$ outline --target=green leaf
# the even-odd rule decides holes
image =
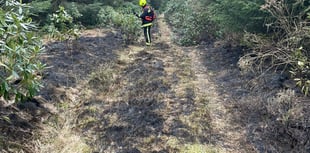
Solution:
[[[309,87],[305,87],[305,92],[304,92],[306,96],[308,95],[309,91]]]
[[[16,101],[23,99],[25,95],[33,96],[39,88],[40,78],[35,78],[32,74],[37,71],[38,67],[41,67],[38,56],[39,56],[42,50],[42,44],[37,42],[41,42],[39,37],[34,37],[34,32],[32,28],[36,26],[31,21],[31,19],[26,17],[24,9],[25,5],[20,5],[17,1],[13,1],[9,0],[11,1],[6,1],[9,6],[10,11],[3,10],[0,7],[0,50],[5,52],[1,55],[2,61],[0,61],[0,67],[2,73],[0,77],[1,81],[0,92],[0,96],[2,96],[6,99],[12,99],[14,96]],[[21,82],[17,86],[12,82],[22,78],[23,78]]]
[[[26,30],[28,30],[28,28],[25,24],[21,23],[21,25],[20,23],[21,27],[25,29]]]
[[[297,64],[302,67],[306,64],[305,63],[301,61],[297,61],[299,62]]]
[[[7,82],[3,82],[2,85],[2,89],[3,87],[4,91],[9,91],[10,89],[10,88]]]
[[[6,21],[4,17],[1,17],[0,20],[1,25],[5,27],[7,26],[7,25]]]
[[[20,78],[20,76],[14,71],[12,71],[12,74],[6,79],[7,81],[12,80],[16,80]]]
[[[6,68],[8,70],[10,70],[10,68],[5,64],[0,61],[0,66],[2,66]]]
[[[11,124],[12,123],[10,118],[7,116],[2,116],[3,119],[7,122]]]

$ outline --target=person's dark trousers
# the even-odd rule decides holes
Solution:
[[[143,27],[144,31],[145,41],[146,39],[146,45],[149,46],[151,45],[151,26],[145,26],[147,27]]]

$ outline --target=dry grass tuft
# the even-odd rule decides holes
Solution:
[[[35,150],[36,153],[88,153],[92,151],[91,146],[87,145],[85,141],[81,136],[76,134],[72,129],[72,125],[68,122],[66,122],[62,127],[54,128],[50,127],[49,129],[45,129],[45,136],[47,139],[49,135],[49,139],[46,141],[41,141],[39,140],[34,142]]]

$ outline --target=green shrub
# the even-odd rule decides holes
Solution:
[[[73,21],[73,19],[70,14],[68,14],[64,7],[60,6],[59,5],[59,10],[57,10],[55,14],[54,12],[50,17],[50,19],[54,25],[58,30],[58,31],[62,32],[67,31],[70,27]]]
[[[193,45],[198,43],[202,41],[209,40],[213,38],[215,30],[216,29],[213,23],[211,22],[207,11],[199,5],[201,3],[198,1],[194,4],[189,2],[192,2],[188,0],[184,2],[183,0],[170,0],[167,5],[167,9],[165,13],[165,17],[173,29],[173,30],[177,35],[177,37],[176,42],[182,45]]]
[[[46,26],[45,29],[48,32],[49,38],[52,38],[63,41],[63,40],[70,39],[73,37],[75,38],[79,37],[79,33],[78,29],[73,23],[73,19],[70,14],[67,13],[64,7],[60,6],[59,5],[59,10],[58,10],[50,16],[50,25]]]
[[[78,8],[78,4],[74,2],[72,3],[65,3],[65,7],[68,13],[69,14],[71,15],[74,20],[75,20],[83,16]]]
[[[114,1],[108,0],[101,0],[104,5],[106,5],[114,7],[114,8],[119,7],[124,3],[124,0],[112,0]]]
[[[112,22],[115,27],[120,29],[122,34],[122,36],[126,44],[132,43],[133,42],[137,40],[139,35],[140,35],[141,29],[140,25],[141,25],[140,20],[135,16],[131,14],[126,13],[124,14],[118,12],[114,12],[111,14],[112,18]]]
[[[296,83],[301,89],[304,94],[307,95],[309,94],[310,84],[310,63],[308,58],[305,54],[306,51],[302,48],[298,48],[293,54],[294,63],[292,63],[292,66],[290,72],[292,75],[292,79],[293,77],[296,82]]]
[[[296,80],[298,86],[300,86],[303,92],[308,95],[310,84],[310,62],[309,60],[310,38],[309,22],[306,15],[309,10],[310,3],[305,1],[288,1],[284,0],[278,1],[270,0],[266,0],[266,4],[260,7],[270,14],[274,19],[269,25],[271,26],[268,28],[274,32],[270,35],[260,36],[256,34],[245,35],[246,36],[245,42],[253,50],[240,59],[246,62],[243,62],[253,67],[255,72],[259,72],[264,73],[269,70],[273,70],[290,71],[294,80]]]
[[[87,26],[94,26],[99,24],[98,17],[99,11],[103,8],[102,3],[93,3],[95,4],[83,5],[78,5],[78,9],[82,16],[78,18],[77,19],[78,22],[82,23],[82,25]]]
[[[32,14],[31,17],[34,21],[39,23],[40,26],[44,26],[44,24],[48,22],[48,18],[46,18],[51,10],[51,0],[47,0],[43,1],[34,1],[30,3],[30,7],[29,10],[31,13]]]
[[[6,99],[10,99],[15,98],[16,101],[20,101],[25,99],[33,97],[37,92],[41,86],[39,74],[44,70],[45,66],[39,61],[38,57],[43,50],[42,44],[39,38],[35,36],[34,31],[36,27],[35,26],[31,19],[26,17],[24,13],[24,5],[19,3],[15,1],[10,0],[5,7],[9,7],[8,11],[4,11],[5,8],[0,8],[0,45],[1,43],[0,52],[1,50],[0,56],[1,60],[0,65],[0,96],[2,96]]]
[[[264,23],[269,15],[265,11],[261,10],[261,5],[263,5],[265,1],[263,0],[256,0],[252,1],[246,0],[199,0],[195,1],[187,0],[170,0],[167,5],[165,15],[166,18],[174,29],[174,32],[178,35],[177,39],[179,44],[186,45],[193,45],[198,43],[202,41],[211,41],[215,37],[225,37],[229,36],[233,34],[243,33],[245,31],[259,33],[267,33],[267,28]]]
[[[150,2],[149,2],[154,9],[162,11],[165,10],[165,5],[166,7],[167,1],[165,0],[150,0]]]
[[[99,25],[103,27],[107,27],[112,25],[112,14],[116,11],[110,6],[103,6],[105,7],[101,8],[98,14],[98,21]]]
[[[116,28],[120,30],[123,38],[126,44],[132,43],[133,42],[137,40],[141,32],[140,22],[141,22],[137,17],[132,14],[132,10],[136,10],[139,8],[131,3],[125,3],[121,5],[123,6],[116,9],[115,9],[110,6],[104,6],[104,7],[100,9],[97,20],[101,27],[107,27],[111,26]]]
[[[229,32],[241,32],[245,31],[250,32],[259,32],[266,33],[266,28],[264,25],[264,23],[266,19],[269,15],[264,11],[260,9],[263,4],[264,4],[265,0],[251,0],[253,1],[245,0],[221,0],[219,1],[215,1],[211,3],[207,6],[212,21],[214,21],[218,26],[219,24],[220,30],[224,32],[222,33]]]

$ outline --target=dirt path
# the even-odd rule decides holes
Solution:
[[[205,46],[195,47],[181,47],[174,44],[171,39],[171,31],[160,15],[154,36],[154,45],[148,49],[138,45],[122,46],[122,41],[117,31],[111,30],[91,30],[84,32],[83,37],[67,47],[62,43],[48,44],[49,53],[44,59],[48,65],[52,65],[45,79],[45,87],[40,96],[57,106],[58,115],[51,115],[46,122],[55,123],[52,128],[45,132],[48,136],[53,134],[50,141],[54,143],[41,146],[41,152],[85,152],[89,151],[101,153],[211,153],[249,153],[251,147],[246,140],[245,129],[232,119],[236,116],[228,104],[233,100],[220,84],[214,81],[222,75],[215,74],[216,65],[208,64],[211,60],[206,60],[206,56],[212,56],[214,49]],[[69,142],[76,138],[75,144]]]
[[[206,50],[215,50],[215,48],[183,47],[179,47],[171,43],[171,51],[176,50],[182,50],[191,60],[191,68],[194,73],[196,78],[193,82],[196,88],[195,93],[196,97],[205,97],[208,101],[208,108],[210,116],[210,127],[212,130],[211,137],[211,141],[220,151],[218,152],[229,152],[233,153],[242,152],[249,152],[249,147],[246,141],[246,129],[235,123],[233,123],[233,119],[234,115],[227,109],[228,103],[235,100],[230,97],[225,97],[223,92],[219,92],[221,86],[211,80],[215,78],[211,70],[209,70],[203,62],[203,57],[210,53]],[[160,28],[165,34],[162,41],[171,42],[169,35],[170,35],[169,28],[162,19],[159,23]]]
[[[197,78],[196,83],[198,90],[197,94],[201,94],[202,95],[207,96],[209,101],[208,106],[210,114],[212,131],[211,141],[218,147],[222,149],[221,153],[222,152],[227,152],[236,153],[238,152],[243,153],[248,153],[250,152],[248,144],[246,140],[246,127],[241,127],[238,123],[234,123],[234,117],[236,117],[228,106],[232,106],[232,102],[236,100],[231,97],[228,97],[225,92],[220,92],[218,91],[224,88],[212,81],[214,74],[206,68],[201,61],[201,58],[199,54],[199,50],[195,50],[189,54],[193,58],[192,65],[196,73]],[[229,90],[229,86],[226,90]]]

